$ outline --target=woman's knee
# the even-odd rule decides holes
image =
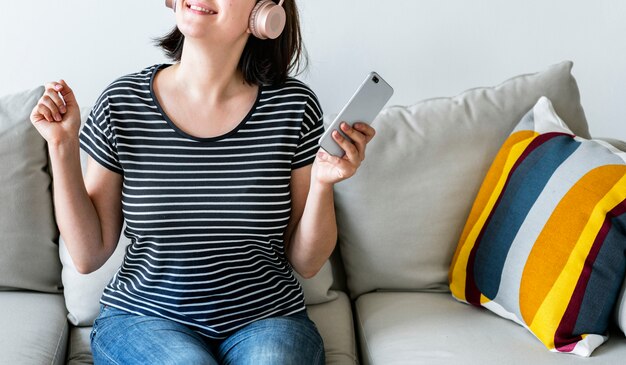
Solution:
[[[167,364],[217,364],[211,352],[200,336],[184,325],[166,319],[128,314],[105,318],[95,323],[91,336],[91,346],[95,364],[118,364],[134,363]]]
[[[224,341],[220,347],[218,355],[223,364],[300,364],[304,365],[309,364],[316,365],[325,363],[323,341],[314,323],[305,315],[299,314],[293,316],[268,319],[256,322],[242,329]]]

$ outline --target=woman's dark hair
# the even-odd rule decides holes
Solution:
[[[299,74],[306,68],[308,60],[302,40],[297,6],[294,0],[287,0],[283,4],[286,14],[286,24],[283,33],[276,39],[261,40],[251,35],[246,44],[238,66],[243,75],[246,82],[250,84],[267,85],[284,83],[288,75],[292,73]],[[184,36],[176,26],[165,36],[155,39],[155,44],[163,49],[167,57],[178,63],[181,59],[184,40]]]

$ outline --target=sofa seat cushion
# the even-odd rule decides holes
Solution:
[[[591,358],[582,358],[568,354],[559,354],[548,352],[534,336],[521,326],[513,322],[504,320],[485,310],[460,303],[453,299],[449,293],[412,293],[376,292],[363,295],[356,300],[356,326],[365,365],[374,364],[477,364],[538,365],[613,364],[622,363],[626,355],[626,338],[617,331],[613,330],[608,341],[595,350]]]
[[[63,294],[55,294],[18,291],[0,292],[0,363],[5,364],[65,364],[66,349],[68,337],[69,325],[66,317],[67,313],[64,303]]]
[[[93,364],[93,358],[90,343],[90,334],[92,330],[92,326],[80,327],[71,326],[68,348],[67,365],[86,365]]]
[[[332,301],[307,306],[309,316],[315,323],[324,341],[327,365],[354,365],[358,363],[356,349],[356,342],[353,323],[351,304],[346,293],[335,291],[332,295],[337,297]],[[67,365],[89,364],[93,362],[90,346],[90,334],[92,327],[72,327],[67,360]]]
[[[358,364],[358,358],[356,350],[356,342],[351,304],[347,294],[336,290],[337,295],[337,299],[332,301],[314,305],[308,305],[307,310],[311,319],[316,325],[324,341],[326,360],[326,365],[353,365]]]

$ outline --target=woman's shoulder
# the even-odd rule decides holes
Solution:
[[[154,64],[137,71],[119,76],[109,83],[103,90],[96,103],[99,104],[105,102],[109,99],[120,96],[127,96],[131,94],[137,95],[141,94],[145,96],[150,94],[150,89],[151,79],[156,69],[166,66],[168,64]]]
[[[315,96],[314,92],[310,86],[304,82],[296,78],[292,77],[288,77],[283,83],[271,85],[267,85],[263,87],[264,91],[271,93],[279,93],[283,92],[291,94],[300,94],[304,96]]]
[[[149,87],[152,76],[153,77],[155,70],[169,65],[167,64],[156,64],[145,67],[138,71],[122,75],[118,77],[109,84],[105,90],[117,87],[121,84],[134,84],[142,86],[147,86]]]
[[[300,98],[303,100],[307,100],[311,103],[316,105],[316,108],[319,104],[318,97],[311,87],[306,83],[294,77],[288,77],[283,83],[272,85],[268,85],[264,86],[262,91],[264,94],[279,95],[289,96],[291,98]]]

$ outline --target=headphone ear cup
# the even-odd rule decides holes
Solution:
[[[284,8],[270,0],[262,0],[256,4],[251,13],[249,27],[254,36],[260,39],[274,39],[278,38],[284,29],[286,21],[286,14]]]

